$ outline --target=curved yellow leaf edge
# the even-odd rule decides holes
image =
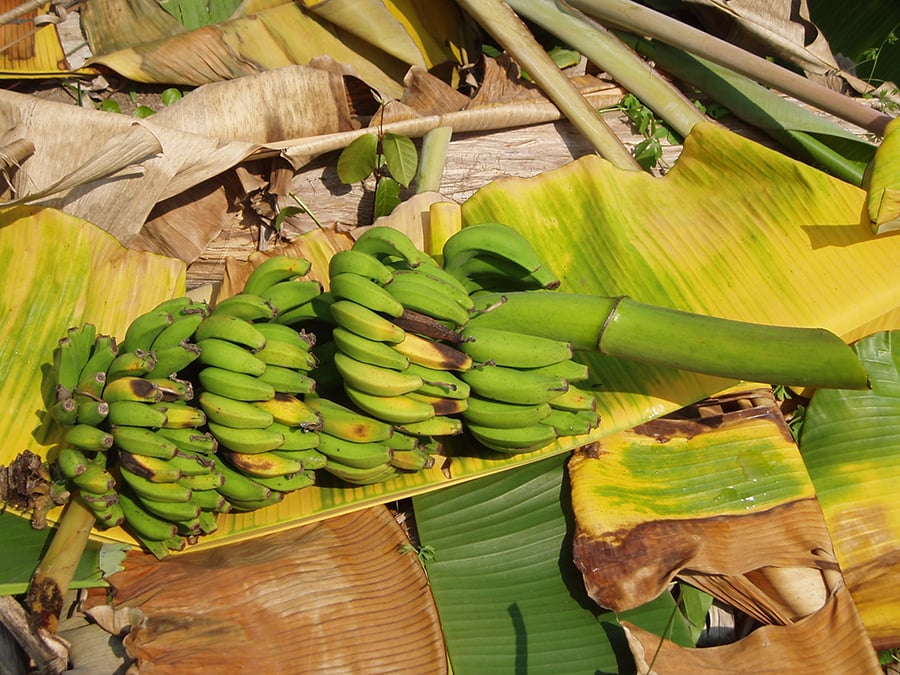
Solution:
[[[125,248],[112,236],[88,222],[53,209],[22,206],[0,211],[0,255],[3,283],[0,306],[4,321],[0,329],[0,370],[4,375],[0,384],[0,433],[4,439],[0,455],[0,464],[7,465],[25,449],[45,457],[61,438],[60,430],[46,412],[52,387],[50,373],[55,348],[69,327],[92,322],[101,333],[122,336],[133,318],[167,298],[185,294],[186,267],[182,261],[158,255]]]
[[[863,181],[863,186],[867,191],[867,211],[872,231],[879,234],[900,230],[900,118],[896,118],[886,125],[885,135],[866,171]]]

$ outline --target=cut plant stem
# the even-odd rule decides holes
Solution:
[[[640,166],[617,136],[559,68],[536,40],[528,28],[508,5],[500,0],[458,0],[458,4],[480,24],[484,30],[494,37],[497,41],[531,77],[537,85],[591,144],[599,154],[619,168],[633,170],[641,170]]]
[[[508,4],[518,13],[559,38],[583,54],[594,64],[608,73],[618,83],[649,107],[666,122],[669,127],[683,137],[687,136],[694,125],[708,119],[681,92],[629,48],[615,35],[584,15],[560,4],[546,0],[508,0]]]
[[[447,153],[453,130],[451,126],[441,126],[426,132],[423,137],[417,174],[415,180],[416,192],[439,191],[446,160]]]
[[[880,136],[884,135],[885,128],[891,117],[858,103],[851,98],[718,38],[630,0],[570,0],[570,4],[612,28],[619,28],[640,35],[645,35],[704,58],[798,99]]]
[[[868,377],[864,366],[849,346],[836,335],[824,329],[775,326],[726,319],[644,304],[625,297],[615,298],[555,292],[527,291],[504,293],[485,293],[477,295],[477,309],[487,310],[471,318],[471,325],[486,325],[570,342],[576,350],[598,352],[610,356],[739,380],[804,387],[861,389],[868,387]]]
[[[94,512],[77,496],[73,496],[60,518],[57,528],[45,553],[33,575],[26,596],[25,603],[37,627],[51,634],[55,634],[63,607],[64,599],[86,547],[95,521]]]

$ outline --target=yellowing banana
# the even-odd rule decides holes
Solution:
[[[381,420],[360,413],[328,399],[317,397],[308,397],[305,402],[312,409],[317,412],[321,420],[321,431],[329,435],[349,441],[358,442],[376,442],[385,441],[393,435],[393,426]]]
[[[423,385],[421,378],[406,371],[401,372],[380,367],[358,361],[341,352],[337,352],[334,356],[334,364],[346,384],[357,390],[378,396],[395,396],[415,391]]]
[[[461,371],[468,370],[473,364],[472,358],[467,354],[452,346],[436,340],[428,339],[414,333],[407,332],[405,338],[400,342],[395,344],[391,347],[404,356],[411,362],[431,369]]]
[[[331,315],[336,323],[347,330],[367,339],[390,343],[397,343],[402,341],[405,336],[404,330],[386,318],[359,304],[348,300],[336,300],[330,307]]]
[[[381,420],[392,423],[410,423],[429,419],[434,416],[434,408],[429,404],[404,395],[392,396],[376,396],[354,389],[345,383],[344,389],[350,401],[362,411]]]
[[[303,400],[293,395],[288,394],[274,393],[272,397],[266,400],[253,402],[255,405],[271,413],[275,422],[292,427],[296,427],[304,430],[315,431],[320,429],[322,425],[321,416]]]
[[[271,452],[246,454],[223,449],[220,453],[224,461],[240,472],[253,478],[258,477],[270,477],[290,475],[303,471],[303,465],[299,462]]]
[[[201,407],[206,414],[208,421],[236,429],[264,429],[274,422],[273,416],[268,412],[248,402],[228,398],[205,390],[199,395],[198,400]]]

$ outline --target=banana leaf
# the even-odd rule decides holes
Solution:
[[[458,674],[492,672],[549,673],[628,673],[630,658],[618,618],[671,637],[682,645],[692,644],[686,619],[678,612],[671,595],[662,596],[644,606],[617,615],[594,604],[587,595],[572,560],[572,513],[564,480],[566,459],[558,455],[515,471],[414,498],[414,508],[431,588],[438,608],[453,672]]]
[[[868,193],[868,214],[871,227],[876,234],[891,232],[900,229],[900,180],[897,173],[900,168],[900,121],[894,119],[888,124],[883,141],[876,151],[866,171],[863,184]]]
[[[373,1],[357,7],[351,15],[338,3],[251,2],[242,4],[228,20],[189,30],[155,1],[123,2],[119,0],[104,0],[82,8],[82,21],[93,55],[88,64],[102,64],[135,81],[195,85],[222,80],[294,64],[305,64],[313,59],[325,56],[352,69],[353,74],[384,94],[398,99],[402,92],[402,80],[410,65],[428,67],[453,61],[466,50],[466,33],[450,1],[422,5],[438,17],[433,26],[424,20],[418,2],[406,2],[396,6]],[[403,48],[396,54],[381,49],[389,44],[395,53],[399,42],[388,38],[396,34],[404,35]],[[341,24],[330,24],[329,18],[339,19]]]
[[[900,506],[896,494],[900,471],[900,448],[897,443],[900,424],[900,371],[898,360],[900,333],[888,331],[874,334],[857,342],[854,347],[870,374],[872,389],[867,391],[817,390],[809,404],[800,438],[800,452],[814,486],[847,587],[876,648],[896,647],[900,640],[900,599],[896,591],[896,581],[900,572]]]

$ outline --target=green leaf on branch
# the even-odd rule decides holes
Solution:
[[[363,181],[373,173],[378,164],[378,140],[374,134],[364,134],[352,142],[340,152],[337,163],[337,171],[339,179],[346,184],[351,184]]]
[[[400,185],[393,179],[389,177],[383,177],[378,183],[375,193],[375,197],[374,218],[389,215],[400,203]]]
[[[387,132],[381,142],[382,150],[386,165],[391,175],[401,186],[406,187],[411,183],[415,176],[418,163],[418,155],[414,142],[408,137]]]

